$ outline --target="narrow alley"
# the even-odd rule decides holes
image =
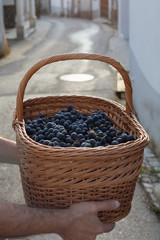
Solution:
[[[116,30],[104,23],[89,20],[62,18],[53,18],[44,16],[37,20],[37,24],[36,31],[30,37],[23,40],[9,40],[11,48],[11,53],[0,61],[0,110],[1,114],[0,121],[0,134],[15,141],[15,133],[12,127],[13,113],[15,106],[17,92],[20,81],[29,68],[43,58],[53,55],[65,53],[80,52],[97,53],[112,57],[119,61],[124,58],[124,53],[123,48],[116,53],[116,47],[119,48],[120,46],[114,45],[116,41]],[[49,95],[62,95],[66,94],[89,95],[112,99],[115,100],[116,79],[117,73],[114,69],[101,62],[82,60],[69,61],[54,63],[46,66],[40,70],[33,76],[28,84],[25,94],[25,99]],[[98,236],[96,240],[102,240],[106,239],[111,240],[159,240],[160,232],[159,221],[154,213],[150,210],[147,198],[141,186],[138,182],[136,189],[130,214],[124,219],[116,223],[116,227],[112,232]],[[5,163],[0,163],[0,179],[1,199],[17,203],[24,204],[24,201],[18,165]],[[72,74],[83,73],[93,75],[93,80],[81,82],[60,80],[60,77],[65,74]],[[62,239],[58,235],[52,234],[51,235],[33,236],[17,239],[32,240],[44,240],[51,239],[58,240]],[[126,52],[125,60],[122,64],[126,68],[128,63],[126,59],[128,56]],[[114,37],[114,42],[110,42]]]

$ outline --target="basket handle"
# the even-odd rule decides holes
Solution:
[[[15,115],[18,119],[18,121],[22,122],[23,120],[23,101],[25,89],[28,82],[34,73],[35,73],[41,68],[46,65],[51,63],[60,61],[82,59],[91,60],[95,60],[107,63],[107,64],[111,65],[118,70],[118,71],[121,75],[124,81],[125,86],[126,98],[126,113],[128,114],[133,113],[132,92],[132,88],[130,79],[128,74],[121,64],[113,59],[105,56],[104,55],[85,53],[72,53],[70,54],[65,54],[52,56],[41,60],[31,67],[24,76],[19,86],[17,95],[16,110]]]

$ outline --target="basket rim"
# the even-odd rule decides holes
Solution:
[[[118,144],[118,149],[123,152],[122,154],[124,155],[124,152],[126,148],[133,148],[138,145],[138,146],[143,148],[143,149],[147,146],[149,141],[149,137],[145,130],[144,129],[138,121],[134,114],[132,113],[131,112],[129,116],[125,111],[125,107],[118,103],[113,100],[107,99],[100,97],[91,96],[87,95],[86,96],[82,95],[53,95],[55,96],[50,95],[52,96],[37,97],[28,99],[23,101],[24,104],[28,104],[27,103],[35,100],[51,98],[61,98],[66,97],[70,98],[75,97],[82,97],[94,99],[100,99],[111,104],[115,105],[116,102],[116,107],[121,111],[123,111],[123,113],[129,120],[136,129],[141,133],[141,137],[129,142]],[[117,151],[117,145],[102,146],[94,147],[96,148],[80,147],[63,147],[49,146],[41,144],[31,139],[27,134],[25,128],[25,121],[21,122],[14,118],[13,123],[13,127],[17,133],[17,131],[21,131],[21,138],[23,135],[23,139],[26,139],[30,144],[36,148],[40,148],[42,151],[45,150],[49,150],[50,154],[53,150],[53,152],[59,152],[63,150],[69,153],[76,151],[83,153],[86,152],[100,152],[104,151],[110,154],[115,151]]]

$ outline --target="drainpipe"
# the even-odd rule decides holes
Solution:
[[[78,0],[78,17],[81,17],[81,2],[82,1]]]
[[[112,0],[108,0],[108,18],[111,22],[112,16]]]
[[[35,0],[30,0],[30,28],[35,28],[36,24],[36,17],[35,4]]]
[[[73,18],[74,16],[74,11],[75,5],[74,0],[72,0],[71,15]]]
[[[24,1],[22,0],[16,0],[16,23],[17,37],[22,39],[25,38],[24,21]]]
[[[61,0],[61,16],[64,16],[64,0]]]
[[[90,19],[92,19],[92,14],[93,16],[92,11],[92,0],[90,0]]]

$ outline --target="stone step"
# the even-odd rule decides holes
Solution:
[[[115,92],[118,97],[118,98],[123,99],[125,99],[125,88],[124,81],[122,77],[118,71],[117,74],[117,84]]]

